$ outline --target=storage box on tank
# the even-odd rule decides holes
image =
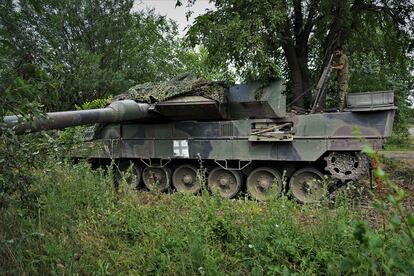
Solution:
[[[378,92],[362,93],[352,93],[348,94],[347,101],[347,105],[349,108],[360,107],[365,107],[386,106],[393,105],[394,101],[394,92],[392,91],[376,91]]]

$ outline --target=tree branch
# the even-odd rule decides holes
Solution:
[[[294,17],[294,33],[296,40],[298,40],[302,33],[304,27],[303,24],[303,14],[302,10],[301,1],[299,0],[295,0],[293,1]]]
[[[315,23],[316,17],[315,19],[316,11],[316,5],[312,4],[315,2],[312,2],[310,6],[309,11],[307,16],[306,21],[304,28],[304,32],[306,33],[306,32],[310,33]]]

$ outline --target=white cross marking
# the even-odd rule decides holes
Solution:
[[[173,143],[173,148],[174,156],[180,157],[189,158],[189,154],[188,141],[186,140],[174,140]]]

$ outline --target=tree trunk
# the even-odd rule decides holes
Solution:
[[[283,43],[283,48],[289,69],[291,80],[292,86],[293,104],[305,109],[305,101],[303,95],[304,91],[303,80],[303,76],[301,68],[304,68],[300,64],[300,62],[297,56],[294,45],[292,41],[287,42]]]
[[[283,39],[282,46],[289,69],[292,87],[293,105],[303,108],[308,108],[311,100],[311,94],[308,65],[308,56],[309,50],[308,46],[309,36],[313,27],[312,21],[314,14],[314,7],[310,7],[307,18],[305,21],[302,5],[302,2],[298,0],[293,0],[293,20],[290,18],[286,18],[282,34]],[[287,2],[285,4],[286,10],[289,10]]]
[[[308,54],[307,41],[298,41],[296,45],[294,45],[293,41],[289,40],[282,44],[285,55],[289,69],[291,80],[292,85],[293,105],[303,108],[308,108],[311,101],[311,90],[309,78],[308,61]]]
[[[312,90],[310,84],[309,76],[308,59],[308,39],[305,37],[301,37],[297,40],[296,45],[296,54],[297,56],[300,69],[302,81],[302,96],[304,100],[305,107],[309,107],[311,103],[312,99]]]

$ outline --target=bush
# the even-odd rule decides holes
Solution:
[[[225,200],[204,190],[200,196],[191,196],[179,193],[165,194],[145,192],[131,193],[122,187],[115,191],[112,186],[112,174],[101,170],[91,170],[88,164],[84,162],[73,164],[52,157],[44,162],[44,167],[32,171],[33,181],[28,192],[33,195],[31,208],[16,199],[0,210],[0,274],[128,274],[168,274],[172,275],[195,274],[207,275],[226,274],[352,274],[413,273],[414,247],[411,241],[414,221],[412,217],[401,210],[400,203],[403,198],[401,191],[391,186],[388,200],[379,202],[377,209],[388,219],[386,227],[377,231],[360,221],[358,214],[348,205],[346,200],[338,200],[334,209],[328,201],[315,205],[300,205],[283,196],[265,203],[245,199]],[[387,180],[381,170],[376,168],[376,177]]]
[[[406,125],[402,127],[395,127],[391,135],[387,140],[385,145],[385,149],[388,150],[395,150],[408,149],[412,147],[410,136]]]

